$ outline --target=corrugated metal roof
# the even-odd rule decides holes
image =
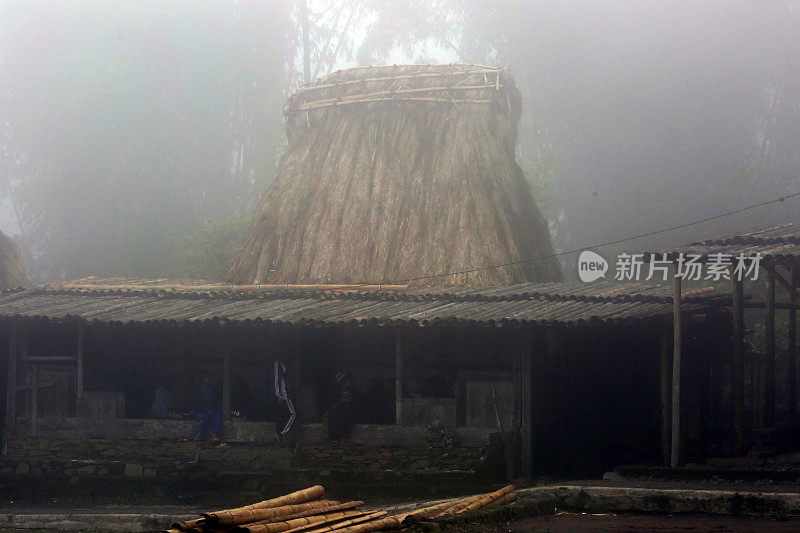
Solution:
[[[681,254],[699,254],[705,261],[711,254],[727,254],[735,257],[741,254],[747,257],[759,255],[766,261],[777,263],[783,263],[800,261],[800,233],[792,224],[766,228],[748,233],[717,238],[696,241],[683,246],[649,255],[659,256],[667,252],[670,258],[674,258]]]
[[[0,296],[0,318],[23,317],[117,323],[133,323],[226,321],[289,324],[380,324],[413,323],[424,325],[439,323],[471,323],[489,325],[522,325],[607,323],[622,324],[672,318],[671,287],[636,283],[620,284],[610,282],[526,284],[466,290],[345,291],[305,290],[232,290],[236,287],[217,283],[211,291],[208,284],[196,284],[196,290],[162,280],[147,285],[139,280],[125,285],[116,280],[79,280]],[[728,297],[709,288],[686,292],[684,308],[690,312],[703,312]]]

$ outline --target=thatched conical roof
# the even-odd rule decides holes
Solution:
[[[523,260],[553,254],[546,221],[536,207],[529,186],[514,158],[521,98],[511,78],[502,69],[471,65],[411,65],[352,69],[331,74],[308,85],[290,98],[285,108],[288,142],[276,175],[258,207],[254,227],[230,270],[232,283],[386,283],[411,281],[415,285],[496,285],[520,282],[561,280],[560,264],[553,258],[527,262]],[[511,262],[511,266],[430,278],[425,276],[472,270]]]
[[[13,289],[26,287],[29,285],[29,281],[24,264],[23,255],[21,250],[17,243],[10,237],[0,231],[0,289]]]

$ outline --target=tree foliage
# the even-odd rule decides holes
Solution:
[[[283,134],[280,119],[284,73],[290,54],[292,36],[286,13],[274,2],[133,2],[118,0],[107,2],[4,3],[0,15],[0,184],[14,198],[23,235],[34,251],[39,277],[54,278],[95,274],[161,275],[177,241],[206,222],[243,213],[267,175],[271,175]]]
[[[465,12],[460,51],[464,60],[493,61],[511,68],[525,97],[526,111],[520,137],[522,153],[535,155],[542,149],[555,155],[560,163],[556,202],[563,214],[556,243],[565,248],[578,248],[697,219],[798,190],[800,167],[800,85],[796,77],[800,58],[800,5],[796,1],[760,2],[736,1],[618,2],[478,0],[460,3]],[[799,219],[796,204],[766,209],[650,239],[625,244],[625,248],[656,248],[692,239]]]

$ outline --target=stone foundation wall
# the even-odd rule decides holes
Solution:
[[[273,448],[261,446],[235,445],[219,448],[205,448],[202,443],[186,440],[60,438],[56,437],[16,437],[9,441],[7,454],[0,464],[0,475],[5,474],[68,476],[113,476],[144,477],[167,476],[188,472],[223,472],[227,471],[264,472],[295,468],[299,469],[373,471],[474,471],[481,462],[482,447],[456,446],[447,457],[431,457],[426,447],[412,446],[367,446],[362,444],[340,445],[315,445],[301,444],[294,448]]]
[[[297,466],[334,469],[341,468],[350,468],[362,470],[409,470],[414,471],[427,470],[450,471],[475,471],[481,461],[481,447],[455,447],[447,457],[431,457],[426,448],[412,447],[397,447],[377,448],[360,445],[322,445],[320,446],[299,446],[295,458]]]
[[[188,442],[98,439],[30,437],[11,438],[0,468],[0,474],[62,475],[67,476],[94,475],[154,477],[193,468],[196,464],[197,448],[192,449],[187,446]]]
[[[130,439],[147,440],[192,438],[195,422],[190,420],[122,419],[40,417],[37,422],[37,435],[48,437],[106,439]],[[396,447],[425,447],[427,431],[426,426],[354,425],[351,433],[350,442],[356,444]],[[225,440],[229,442],[265,444],[272,442],[275,426],[274,422],[228,421],[225,426]],[[460,445],[471,447],[482,446],[488,434],[498,430],[490,427],[460,427],[453,430]],[[302,444],[314,444],[324,437],[322,424],[296,424],[296,440]],[[14,435],[21,437],[32,434],[28,419],[19,418]]]

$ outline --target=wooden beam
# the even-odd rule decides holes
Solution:
[[[797,362],[796,358],[797,316],[796,308],[790,308],[788,312],[788,351],[787,355],[788,361],[788,371],[787,375],[788,383],[788,399],[790,415],[790,420],[797,421]],[[797,288],[797,265],[793,262],[789,267],[790,284],[795,292]]]
[[[732,373],[731,394],[733,417],[733,433],[734,445],[737,453],[744,452],[744,434],[743,430],[744,418],[744,318],[743,295],[743,281],[733,279],[733,328],[732,351]]]
[[[800,306],[800,304],[790,302],[786,302],[776,301],[774,304],[774,308],[777,310],[792,310],[796,311]],[[742,304],[744,309],[766,309],[767,305],[766,301],[746,301]]]
[[[76,362],[78,358],[70,356],[26,356],[18,358],[21,362],[32,363],[51,363]]]
[[[396,425],[401,426],[403,419],[403,363],[401,337],[399,328],[396,333],[395,344],[395,382],[396,416]]]
[[[83,322],[79,322],[77,326],[77,344],[75,360],[76,358],[76,380],[77,398],[78,400],[83,399],[84,395],[84,333],[85,327]]]
[[[3,455],[5,456],[7,452],[9,438],[13,435],[16,424],[16,397],[17,375],[17,362],[18,356],[20,327],[19,322],[15,320],[11,324],[10,339],[8,357],[7,390],[5,418],[5,422],[3,430]]]
[[[776,363],[775,359],[776,355],[775,342],[775,283],[776,275],[774,271],[770,270],[766,270],[766,292],[765,297],[766,301],[765,318],[765,354],[767,361],[765,372],[764,413],[764,425],[772,428],[775,424],[775,375]]]
[[[675,274],[674,279],[673,310],[673,350],[672,373],[672,407],[671,412],[672,416],[670,466],[675,468],[680,464],[681,440],[681,371],[681,345],[682,335],[681,312],[681,278]]]
[[[670,340],[667,331],[660,335],[659,341],[660,361],[660,389],[661,411],[661,438],[662,464],[665,466],[671,466],[671,425],[672,421],[671,404],[671,374],[672,358]]]

